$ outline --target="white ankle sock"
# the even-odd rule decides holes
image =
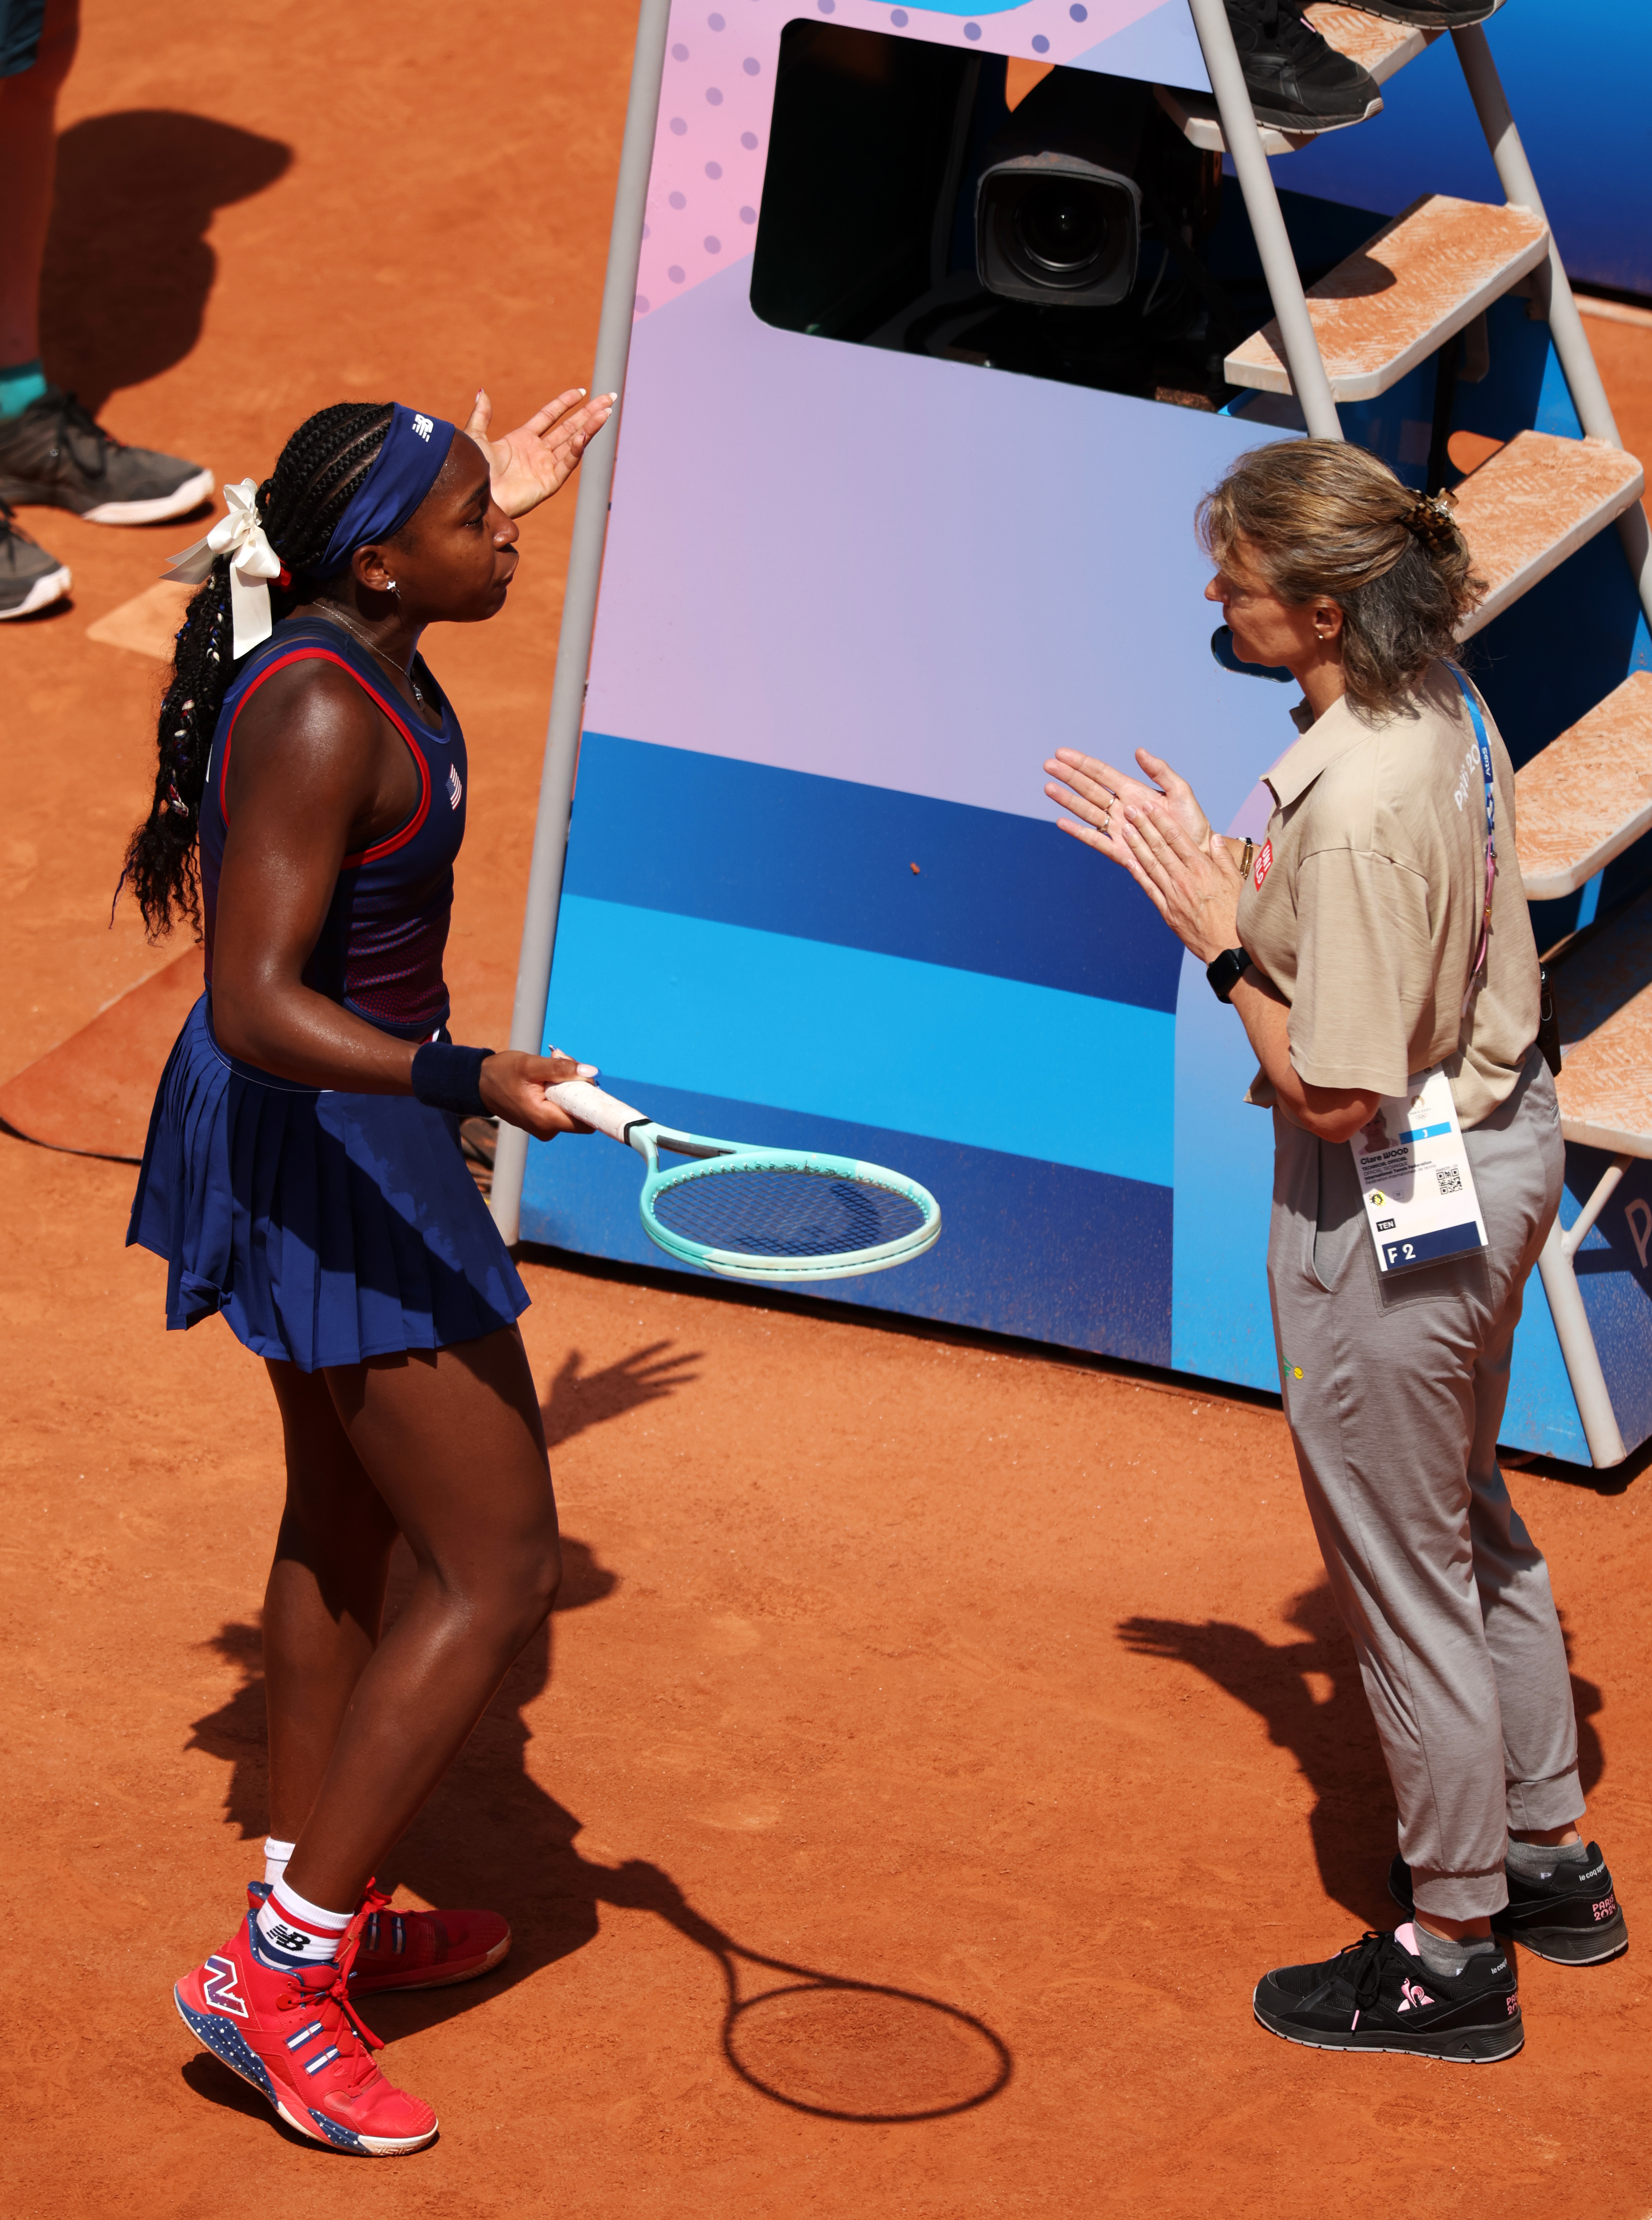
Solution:
[[[343,1936],[354,1915],[352,1911],[334,1911],[313,1905],[294,1891],[284,1878],[277,1882],[253,1923],[254,1937],[259,1955],[271,1964],[292,1968],[326,1964],[335,1959]]]
[[[282,1880],[286,1866],[296,1849],[296,1843],[280,1840],[272,1836],[266,1836],[264,1845],[265,1869],[263,1880],[271,1885]]]

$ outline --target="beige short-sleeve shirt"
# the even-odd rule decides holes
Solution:
[[[1239,941],[1290,1006],[1287,1032],[1292,1065],[1306,1084],[1402,1094],[1409,1077],[1444,1062],[1463,1126],[1477,1126],[1511,1094],[1538,1027],[1538,959],[1516,857],[1514,770],[1489,712],[1481,702],[1493,756],[1498,860],[1486,970],[1465,1020],[1461,1007],[1478,943],[1484,896],[1485,789],[1474,728],[1451,669],[1437,662],[1405,711],[1369,725],[1343,699],[1312,722],[1305,706],[1294,713],[1302,735],[1264,777],[1276,805],[1238,906]],[[1246,1099],[1271,1107],[1274,1089],[1260,1072]]]

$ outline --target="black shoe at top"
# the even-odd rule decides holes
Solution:
[[[17,416],[0,421],[0,502],[62,507],[93,523],[140,526],[184,514],[204,502],[214,491],[214,474],[191,462],[123,444],[100,427],[72,393],[51,386]]]
[[[1375,81],[1364,68],[1331,47],[1306,21],[1290,0],[1225,0],[1226,11],[1258,122],[1308,133],[1356,123],[1381,107],[1381,97]]]
[[[1626,1924],[1609,1872],[1597,1843],[1590,1842],[1585,1864],[1570,1861],[1559,1867],[1548,1880],[1537,1882],[1506,1868],[1509,1903],[1503,1911],[1492,1915],[1493,1931],[1552,1961],[1575,1965],[1601,1962],[1621,1955],[1627,1947]],[[1397,1854],[1389,1874],[1389,1893],[1409,1914],[1414,1907],[1410,1868]]]
[[[1503,0],[1344,0],[1344,3],[1382,18],[1431,29],[1447,29],[1468,27],[1485,21],[1503,4]]]
[[[1253,1994],[1254,2014],[1265,2028],[1287,2040],[1317,2049],[1402,2052],[1459,2062],[1493,2062],[1513,2055],[1524,2044],[1524,2030],[1513,1967],[1506,1950],[1474,1952],[1458,1977],[1437,1976],[1409,1946],[1416,1938],[1408,1925],[1391,1933],[1368,1932],[1327,1961],[1277,1968],[1264,1976]]]

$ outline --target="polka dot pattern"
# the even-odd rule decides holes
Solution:
[[[736,11],[711,12],[701,0],[674,0],[635,304],[639,317],[750,253],[759,211],[781,29],[807,9],[807,0],[749,0]],[[927,9],[888,6],[886,0],[813,0],[815,12],[846,28],[891,32],[968,50],[1069,62],[1154,11],[1163,0],[938,0]]]

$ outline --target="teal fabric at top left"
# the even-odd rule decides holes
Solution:
[[[964,1144],[1169,1187],[1173,1175],[1175,1020],[1169,1013],[1013,980],[652,909],[565,894],[560,914],[545,1038],[601,1066],[666,1086]],[[761,1141],[757,1132],[726,1138]]]
[[[21,74],[33,66],[36,61],[44,16],[45,0],[0,0],[0,78]]]

